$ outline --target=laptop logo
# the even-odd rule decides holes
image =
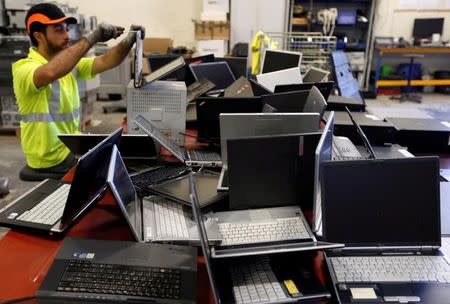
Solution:
[[[72,257],[80,259],[94,259],[95,255],[94,253],[77,252],[74,252],[72,255]]]

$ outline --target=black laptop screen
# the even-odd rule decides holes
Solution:
[[[104,140],[80,158],[77,165],[67,201],[61,221],[61,225],[63,226],[69,223],[73,219],[87,206],[105,190],[107,179],[108,167],[113,146],[119,144],[122,133],[122,129],[118,129]]]
[[[334,84],[333,80],[328,82],[321,82],[317,83],[311,82],[304,82],[301,84],[292,84],[276,85],[274,91],[274,93],[278,93],[289,92],[294,91],[309,90],[314,86],[316,86],[322,94],[325,100],[328,100],[328,98],[331,93]]]
[[[191,64],[190,68],[196,79],[197,80],[202,78],[206,78],[215,84],[215,89],[225,89],[235,82],[235,78],[231,71],[231,70],[226,62],[210,62],[212,63]]]
[[[311,133],[309,134],[263,136],[227,140],[227,148],[229,183],[230,209],[232,210],[300,205],[305,210],[312,210],[314,179],[314,164],[315,152],[321,133]]]
[[[293,68],[300,66],[302,55],[301,53],[290,52],[270,50],[266,50],[264,55],[263,68],[262,73],[267,73],[286,69]]]
[[[323,211],[323,234],[327,241],[342,243],[352,246],[411,246],[440,244],[439,162],[437,157],[422,157],[418,158],[324,162],[321,172],[321,188]]]
[[[294,112],[303,112],[310,90],[306,90],[302,91],[297,91],[281,93],[265,95],[261,96],[262,104],[268,104],[279,112],[287,112],[285,113]]]

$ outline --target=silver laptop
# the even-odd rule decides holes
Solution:
[[[275,90],[275,86],[285,84],[299,84],[303,83],[301,75],[300,68],[296,66],[295,68],[291,68],[272,72],[268,73],[260,74],[256,75],[257,81],[262,85],[272,92]]]
[[[204,150],[192,149],[186,150],[181,147],[175,142],[165,135],[141,115],[138,115],[133,121],[137,126],[167,149],[179,160],[185,164],[189,166],[195,166],[218,167],[222,166],[222,162],[221,157],[218,153],[210,151]]]
[[[310,67],[305,74],[303,78],[303,82],[306,83],[311,82],[316,83],[320,82],[327,81],[328,76],[330,73],[330,72],[325,70],[314,67]]]
[[[305,268],[307,262],[295,253],[278,255],[261,255],[228,259],[214,259],[208,244],[207,230],[201,220],[201,214],[193,178],[191,181],[191,203],[200,238],[202,250],[215,303],[283,303],[298,302],[303,300],[317,298],[329,298],[331,295],[317,279],[309,266]]]
[[[227,140],[253,136],[290,134],[314,132],[320,130],[320,115],[317,113],[239,113],[223,113],[219,115],[220,123],[221,152],[222,158],[222,170],[217,189],[223,191],[228,190],[227,165]]]
[[[264,51],[261,70],[261,73],[268,73],[281,70],[286,69],[297,67],[301,67],[302,53],[300,52],[281,50],[268,50],[270,49]]]
[[[195,224],[192,219],[192,210],[182,204],[160,196],[152,196],[146,197],[140,200],[131,181],[124,163],[116,146],[115,146],[112,153],[108,173],[108,177],[107,182],[136,240],[142,242],[169,242],[185,244],[198,244],[199,240]],[[220,242],[221,238],[215,220],[206,217],[205,223],[209,230],[209,234],[211,241]]]
[[[186,64],[182,56],[175,59],[169,63],[154,71],[153,71],[147,76],[143,77],[143,40],[141,35],[141,31],[136,31],[136,42],[134,62],[134,87],[139,88],[159,79],[171,73]]]

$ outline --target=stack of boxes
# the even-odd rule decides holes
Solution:
[[[0,112],[1,110],[0,120],[1,126],[4,128],[10,128],[12,129],[20,127],[20,122],[21,118],[19,113],[18,111],[18,107],[16,101],[15,96],[1,96],[0,99]]]
[[[200,20],[194,20],[195,28],[195,38],[197,41],[197,49],[200,56],[213,53],[217,57],[224,57],[228,51],[228,45],[230,34],[230,23],[228,19],[229,5],[229,0],[203,0],[203,10],[200,17]]]

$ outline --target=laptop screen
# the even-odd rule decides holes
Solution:
[[[225,89],[231,85],[236,80],[231,70],[226,62],[209,62],[211,63],[190,64],[189,66],[196,80],[203,78],[207,79],[214,83],[216,89]]]
[[[319,113],[321,117],[324,113],[327,105],[327,103],[324,98],[320,91],[316,88],[318,87],[313,86],[311,89],[303,109],[303,112],[315,113]]]
[[[435,157],[418,157],[414,158],[325,162],[320,173],[323,214],[323,235],[327,241],[344,243],[348,246],[402,246],[435,245],[440,244],[440,204],[439,181],[439,159]]]
[[[180,147],[172,140],[162,133],[159,129],[154,126],[146,119],[142,115],[138,115],[133,121],[134,123],[146,133],[157,141],[166,148],[177,157],[180,161],[184,162],[185,158],[184,154]]]
[[[297,91],[281,93],[271,94],[261,96],[261,101],[262,99],[263,104],[268,104],[274,108],[279,112],[303,112],[306,103],[310,92],[310,90],[306,90],[304,91]]]
[[[97,197],[105,190],[109,160],[112,150],[114,145],[119,145],[122,134],[122,129],[120,128],[111,134],[105,139],[90,150],[79,159],[74,175],[65,207],[61,220],[61,228],[69,223]]]
[[[325,80],[330,73],[331,72],[320,69],[312,67],[306,72],[306,73],[303,78],[303,82],[308,82],[319,83]]]
[[[356,129],[358,135],[361,139],[366,149],[369,154],[369,158],[376,158],[376,155],[374,150],[367,137],[359,125],[354,119],[351,113],[348,108],[349,107],[345,107],[346,110],[352,122]]]
[[[327,123],[324,129],[315,152],[315,164],[314,185],[313,208],[314,212],[313,217],[313,230],[318,231],[320,227],[322,214],[321,207],[320,178],[321,164],[326,161],[331,161],[332,157],[332,147],[334,128],[334,111],[332,111],[328,117]]]
[[[314,86],[318,88],[325,100],[327,100],[331,93],[334,84],[333,80],[328,82],[321,82],[317,83],[309,82],[305,82],[301,84],[297,84],[277,85],[275,88],[274,93],[280,93],[294,91],[309,90]]]
[[[136,43],[134,61],[134,86],[135,88],[139,88],[141,86],[142,82],[142,78],[143,64],[142,62],[143,58],[143,40],[141,36],[141,32],[140,30],[136,32]]]
[[[321,133],[310,133],[308,134],[284,135],[252,137],[228,140],[227,144],[230,208],[232,210],[300,205],[305,210],[312,210],[314,170],[314,155]]]
[[[114,146],[110,160],[108,176],[108,182],[115,198],[125,216],[128,223],[135,237],[139,242],[142,238],[142,220],[141,222],[142,215],[139,201],[137,198],[136,192],[124,163],[116,146]]]
[[[213,272],[213,267],[211,259],[211,252],[209,246],[206,229],[204,225],[204,221],[202,219],[202,214],[201,212],[195,184],[193,175],[191,173],[189,177],[190,201],[191,201],[194,218],[195,223],[197,227],[204,258],[207,269],[208,276],[213,294],[215,303],[221,303],[219,297],[219,293],[215,283]]]
[[[302,53],[298,52],[285,51],[275,50],[266,50],[264,54],[262,73],[267,73],[301,66]]]

